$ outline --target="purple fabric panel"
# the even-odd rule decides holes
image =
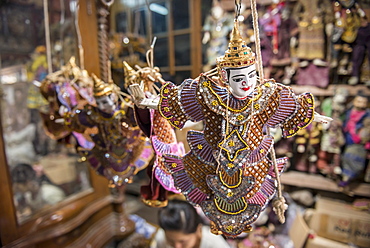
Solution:
[[[273,127],[274,127],[279,124],[284,122],[291,114],[293,114],[296,108],[296,102],[294,98],[292,97],[292,93],[288,88],[284,88],[280,93],[281,98],[279,106],[277,110],[267,123],[268,126]]]
[[[190,117],[192,121],[196,122],[200,121],[204,119],[204,116],[201,108],[200,107],[199,103],[197,102],[196,89],[198,87],[199,81],[190,79],[186,79],[182,84],[181,95],[181,103],[186,114]]]

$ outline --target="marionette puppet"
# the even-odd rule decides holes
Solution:
[[[59,70],[46,76],[45,79],[40,82],[35,82],[39,88],[41,94],[48,103],[48,107],[40,109],[40,113],[42,118],[46,134],[51,138],[55,140],[64,139],[65,143],[70,143],[71,134],[75,137],[79,145],[87,148],[90,147],[92,143],[87,140],[82,134],[75,133],[62,123],[63,122],[55,121],[63,119],[59,112],[60,107],[63,106],[70,111],[74,108],[82,108],[86,104],[93,104],[94,100],[92,92],[92,87],[93,83],[91,79],[88,75],[87,71],[83,70],[76,65],[75,58],[71,57],[68,63]]]
[[[132,105],[129,101],[119,101],[120,89],[113,83],[105,83],[96,76],[92,75],[93,83],[94,81],[93,94],[96,104],[87,104],[81,109],[76,108],[71,110],[62,105],[59,111],[64,120],[64,123],[69,129],[79,133],[83,133],[88,129],[96,130],[89,133],[94,145],[91,149],[86,149],[80,148],[79,151],[83,156],[82,160],[86,160],[99,174],[109,179],[112,187],[121,186],[132,181],[132,177],[139,171],[146,168],[153,155],[149,140],[143,134],[140,129],[136,124],[133,116]]]
[[[243,232],[249,232],[253,223],[278,191],[278,199],[273,206],[283,222],[284,220],[285,203],[280,188],[276,189],[276,182],[279,186],[279,175],[283,171],[287,158],[274,159],[273,138],[269,131],[269,127],[282,127],[283,137],[291,137],[313,121],[327,122],[331,119],[314,112],[314,97],[309,93],[296,96],[290,87],[277,83],[272,79],[258,81],[255,55],[240,35],[238,21],[236,16],[228,49],[216,61],[218,78],[213,78],[214,72],[202,73],[197,79],[186,79],[179,87],[170,81],[161,88],[160,96],[155,100],[146,98],[144,93],[138,84],[130,86],[131,92],[138,107],[155,109],[175,127],[181,129],[188,120],[204,122],[204,131],[189,131],[187,135],[190,150],[185,156],[164,155],[165,166],[172,174],[176,186],[191,204],[201,207],[204,213],[211,221],[211,229],[213,233],[228,236],[236,236]]]
[[[140,190],[142,201],[149,206],[158,207],[162,207],[167,205],[167,192],[179,193],[174,184],[174,182],[169,170],[165,166],[163,160],[163,154],[171,154],[179,156],[183,156],[185,152],[184,146],[182,142],[178,142],[176,136],[174,129],[166,119],[153,109],[142,109],[135,107],[135,118],[139,126],[146,136],[150,138],[153,149],[156,157],[154,163],[149,165],[147,169],[147,173],[150,180],[148,185],[143,185]],[[148,99],[153,99],[157,97],[158,93],[156,89],[155,83],[165,83],[160,73],[158,67],[153,67],[153,57],[151,57],[153,54],[154,42],[147,54],[148,67],[141,68],[137,66],[138,70],[136,72],[125,60],[123,63],[125,74],[125,83],[126,88],[133,84],[141,84],[144,88],[145,94]]]

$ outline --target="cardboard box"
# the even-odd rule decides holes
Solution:
[[[347,244],[321,237],[310,228],[304,219],[301,213],[298,213],[295,220],[292,225],[289,231],[289,235],[293,243],[295,248],[351,248],[351,246]]]
[[[317,201],[314,214],[309,222],[309,226],[318,235],[325,238],[346,243],[351,243],[361,247],[370,247],[370,214],[367,212],[357,210],[353,208],[351,204],[344,203],[339,201],[325,198],[319,198]]]

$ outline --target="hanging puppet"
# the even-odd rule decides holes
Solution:
[[[182,156],[186,153],[182,142],[177,142],[176,134],[173,128],[166,119],[161,116],[158,111],[145,109],[140,109],[135,106],[135,111],[136,121],[146,136],[150,138],[156,157],[154,164],[150,165],[147,170],[148,176],[150,179],[149,184],[141,186],[140,192],[144,203],[150,206],[159,207],[167,206],[167,192],[179,193],[175,187],[173,179],[169,171],[164,165],[162,154],[173,154],[178,156]],[[158,92],[156,89],[155,83],[166,83],[162,78],[158,67],[153,67],[153,63],[150,57],[153,53],[153,49],[154,45],[153,44],[147,54],[148,67],[140,68],[136,71],[132,68],[124,60],[123,64],[125,71],[125,76],[126,88],[133,84],[143,84],[146,96],[152,99],[158,96]]]
[[[120,186],[131,181],[132,177],[139,171],[145,168],[153,157],[153,153],[149,142],[143,135],[141,131],[135,122],[131,104],[129,101],[125,101],[119,102],[120,91],[114,83],[105,83],[93,74],[92,76],[94,84],[93,93],[96,104],[86,104],[83,109],[75,108],[71,110],[62,105],[59,111],[64,120],[64,123],[69,129],[79,133],[84,133],[86,130],[95,128],[97,130],[89,132],[90,137],[94,144],[92,149],[86,149],[80,148],[79,151],[84,155],[83,160],[87,160],[90,164],[99,174],[104,176],[111,181],[111,186]]]
[[[359,66],[362,64],[364,51],[360,55],[359,51],[353,51],[354,42],[356,41],[359,29],[362,25],[363,21],[368,22],[363,18],[366,18],[365,12],[361,8],[357,0],[336,0],[333,2],[334,20],[334,29],[331,42],[332,42],[332,59],[331,68],[337,68],[337,75],[350,75],[352,70],[351,59],[355,64],[355,72],[351,75],[355,76],[348,83],[353,85],[358,83],[359,70],[360,70]],[[361,45],[366,43],[366,34],[365,37],[361,37],[359,41]],[[351,57],[356,53],[356,57]]]
[[[138,84],[129,86],[138,107],[155,109],[175,127],[181,129],[188,120],[205,122],[203,132],[191,131],[187,134],[190,150],[185,156],[164,155],[164,163],[173,176],[176,186],[190,203],[201,207],[206,216],[211,220],[212,233],[235,236],[251,230],[251,225],[274,196],[277,190],[275,184],[284,168],[287,158],[274,159],[273,138],[268,131],[270,127],[282,127],[283,137],[291,137],[314,120],[322,122],[330,121],[330,118],[314,113],[314,97],[309,93],[296,96],[290,87],[277,83],[273,80],[263,80],[257,85],[256,60],[255,55],[240,35],[238,21],[235,19],[228,50],[216,60],[218,78],[213,77],[214,71],[201,74],[197,79],[188,79],[178,86],[171,82],[164,85],[157,100],[148,99]],[[283,222],[284,216],[278,211],[284,211],[285,207],[281,191],[275,206]]]
[[[83,70],[76,65],[75,58],[71,57],[68,63],[59,70],[46,76],[39,85],[41,94],[48,103],[48,107],[40,109],[40,113],[42,118],[46,134],[51,138],[55,140],[64,139],[65,142],[70,142],[71,134],[73,134],[80,146],[87,148],[91,148],[91,144],[83,135],[73,132],[61,122],[55,121],[63,118],[59,113],[59,109],[62,105],[70,111],[75,107],[82,108],[86,104],[93,104],[94,100],[92,92],[92,85],[93,83],[86,70]]]

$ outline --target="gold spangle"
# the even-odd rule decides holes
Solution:
[[[226,227],[226,229],[228,232],[232,232],[233,230],[233,226],[230,225]]]
[[[177,166],[177,164],[175,163],[173,163],[171,164],[172,168],[176,168]]]
[[[198,144],[197,147],[200,151],[203,147],[201,144]]]

